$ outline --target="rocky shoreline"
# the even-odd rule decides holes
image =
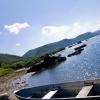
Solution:
[[[24,75],[25,75],[27,70],[19,70],[21,71],[17,71],[13,74],[2,76],[0,78],[0,94],[2,94],[7,93],[9,96],[10,100],[17,100],[13,94],[13,91],[16,89],[20,89],[27,86],[26,82],[25,81],[21,83],[19,83],[13,84],[13,81],[17,79],[19,79]]]

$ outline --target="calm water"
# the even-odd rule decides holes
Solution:
[[[87,45],[84,49],[80,55],[73,56],[68,58],[67,59],[66,61],[50,69],[44,71],[38,74],[31,76],[33,75],[28,75],[23,77],[27,82],[30,86],[36,86],[50,84],[60,83],[65,82],[81,80],[91,79],[100,78],[100,34],[99,36],[92,38],[87,41],[84,41],[85,45],[86,43]],[[67,48],[64,50],[58,53],[62,54],[62,56],[66,56],[66,58],[68,54],[74,51],[74,48],[80,45],[82,45],[82,43],[77,45],[71,48]]]

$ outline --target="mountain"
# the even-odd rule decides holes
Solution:
[[[0,54],[0,64],[3,63],[10,63],[18,61],[22,59],[21,57],[13,55],[7,54]]]
[[[75,38],[71,39],[66,39],[56,42],[44,45],[44,46],[39,47],[35,49],[30,50],[23,55],[24,58],[33,57],[31,56],[36,56],[44,54],[55,51],[57,50],[65,47],[73,44],[79,42],[93,37],[97,35],[100,35],[100,29],[99,31],[93,32],[88,32],[80,35]]]

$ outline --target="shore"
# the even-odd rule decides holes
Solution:
[[[14,74],[11,74],[3,76],[0,77],[0,94],[5,94],[6,92],[9,96],[9,100],[19,100],[14,96],[13,91],[16,90],[26,87],[30,86],[26,83],[26,81],[25,80],[21,80],[22,75],[23,76],[26,77],[27,75],[26,76],[27,69],[19,69],[21,70],[17,70]],[[96,78],[98,79],[88,80],[87,79],[87,83],[89,80],[89,82],[100,83],[100,78]],[[17,79],[21,81],[15,82],[15,79],[16,81]],[[31,73],[34,74],[36,73]]]
[[[27,86],[27,85],[24,81],[23,84],[18,83],[14,84],[13,83],[14,80],[19,79],[24,75],[26,74],[27,69],[23,70],[25,69],[21,69],[19,70],[18,70],[13,74],[2,76],[0,78],[0,94],[2,94],[6,93],[10,96],[10,100],[17,100],[13,94],[13,91],[16,89],[20,89]]]

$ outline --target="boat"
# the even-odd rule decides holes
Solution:
[[[47,55],[48,56],[43,59],[45,60],[42,60],[39,62],[30,67],[28,71],[27,72],[27,73],[40,71],[40,70],[45,69],[51,66],[62,62],[66,60],[66,57],[57,56],[53,56],[51,57]]]
[[[34,87],[28,88],[26,88],[19,90],[14,91],[15,96],[20,100],[39,100],[44,99],[48,100],[46,99],[55,100],[100,100],[100,78],[99,80],[97,79],[95,80],[80,81],[74,82],[69,82],[65,83],[53,84],[41,86]]]
[[[77,50],[70,54],[68,54],[68,57],[72,57],[71,56],[82,54],[80,53],[85,49],[83,48],[79,48],[81,49]]]
[[[84,44],[78,47],[74,48],[75,50],[79,50],[87,46],[88,45]]]

